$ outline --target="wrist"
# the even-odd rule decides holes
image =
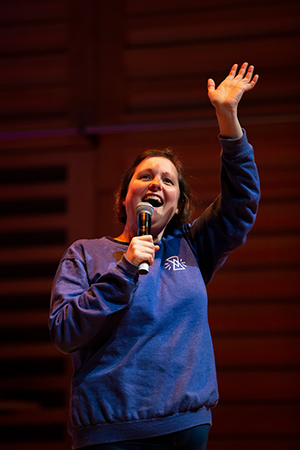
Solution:
[[[220,118],[224,118],[232,120],[237,119],[238,115],[237,107],[235,106],[231,106],[227,104],[217,104],[219,105],[215,105],[215,112],[217,117]]]
[[[219,126],[220,134],[225,137],[233,139],[237,139],[243,136],[243,132],[241,126],[238,119],[237,112],[236,108],[218,107],[216,110],[216,114]]]

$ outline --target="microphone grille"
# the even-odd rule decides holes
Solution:
[[[139,202],[136,208],[136,214],[138,215],[141,213],[148,213],[151,218],[154,212],[154,209],[152,205],[150,203],[146,202]]]

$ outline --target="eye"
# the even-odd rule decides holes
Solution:
[[[174,184],[173,180],[169,178],[165,178],[164,181],[165,183],[170,185],[174,185]]]
[[[146,173],[142,174],[139,176],[140,181],[141,180],[151,180],[152,178],[153,177],[149,174]]]

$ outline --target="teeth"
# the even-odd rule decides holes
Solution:
[[[142,199],[144,200],[143,201],[151,203],[154,206],[162,205],[162,201],[161,198],[155,195],[148,195]],[[154,203],[156,204],[153,204]]]

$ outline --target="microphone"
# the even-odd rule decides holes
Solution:
[[[151,231],[151,218],[154,212],[154,209],[150,203],[146,202],[141,202],[137,205],[136,209],[138,228],[138,236],[150,235]],[[144,261],[139,264],[139,274],[147,274],[149,271],[149,263],[146,261]]]

